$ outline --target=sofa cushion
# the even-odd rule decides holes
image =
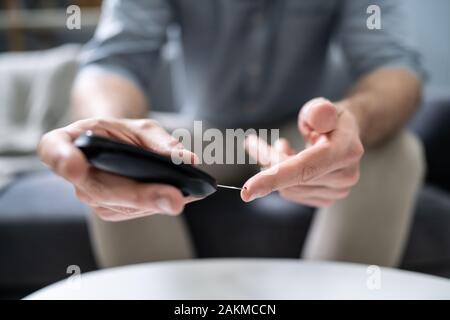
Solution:
[[[411,230],[411,232],[401,267],[410,270],[438,275],[450,278],[450,193],[431,186],[425,186],[418,196],[414,219]]]
[[[85,216],[86,208],[76,200],[72,187],[63,179],[46,171],[24,175],[8,186],[0,191],[0,287],[6,288],[17,287],[39,287],[68,276],[66,272],[68,265],[78,265],[83,272],[96,268],[91,250]]]

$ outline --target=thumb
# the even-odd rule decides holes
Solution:
[[[336,129],[338,116],[337,108],[333,103],[328,100],[324,98],[315,98],[306,103],[301,110],[299,114],[298,123],[299,129],[304,136],[309,136],[312,131],[321,134],[330,132]]]

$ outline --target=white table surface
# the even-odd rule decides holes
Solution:
[[[30,295],[25,299],[450,299],[450,280],[422,274],[386,268],[381,268],[379,289],[369,289],[366,282],[370,276],[367,272],[367,266],[347,263],[311,262],[289,259],[202,259],[181,261],[149,263],[102,270],[84,274],[76,281],[64,280],[42,289]]]

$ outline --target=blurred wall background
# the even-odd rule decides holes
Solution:
[[[408,23],[413,35],[414,39],[419,46],[424,58],[424,65],[430,76],[429,81],[429,85],[439,87],[445,87],[450,91],[450,21],[449,17],[450,11],[450,1],[446,0],[433,0],[429,1],[417,0],[407,0]]]
[[[64,43],[84,43],[92,36],[100,13],[101,0],[0,0],[0,51],[24,51],[46,49],[51,48]],[[74,4],[80,6],[82,10],[81,26],[81,30],[67,30],[66,25],[67,14],[66,11],[67,7]]]
[[[0,5],[0,51],[35,50],[53,47],[67,42],[84,43],[92,36],[100,11],[101,0],[1,0]],[[418,45],[424,57],[424,64],[430,75],[429,81],[430,85],[440,87],[450,87],[450,41],[440,38],[447,35],[450,28],[450,20],[448,16],[450,12],[450,0],[433,0],[429,1],[417,0],[407,0],[408,23],[415,41]],[[65,9],[72,4],[78,4],[82,9],[82,30],[67,30],[65,26],[66,13]]]

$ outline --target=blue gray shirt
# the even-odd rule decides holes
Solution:
[[[82,61],[83,65],[93,64],[125,75],[138,84],[146,93],[154,74],[160,60],[160,50],[167,40],[167,28],[174,24],[180,26],[185,74],[185,94],[183,103],[196,119],[208,120],[219,126],[246,126],[272,122],[294,116],[305,101],[320,93],[318,87],[328,49],[333,39],[341,48],[352,74],[355,79],[377,68],[389,66],[401,67],[420,72],[417,53],[410,47],[404,22],[402,1],[382,0],[375,1],[371,0],[105,0],[100,22],[94,37],[85,49]],[[368,17],[367,8],[375,2],[381,9],[381,30],[370,30],[366,23]]]

